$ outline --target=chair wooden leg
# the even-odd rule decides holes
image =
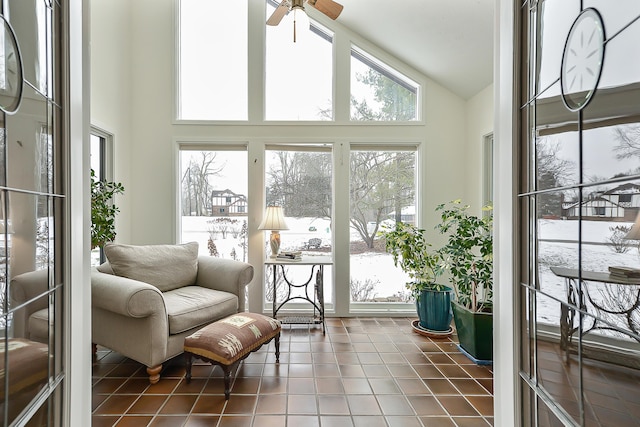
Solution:
[[[160,373],[162,368],[162,364],[159,364],[159,365],[151,367],[147,367],[146,371],[149,375],[149,380],[150,384],[155,384],[159,381],[160,377]]]

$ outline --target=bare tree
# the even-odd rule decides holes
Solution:
[[[213,238],[210,237],[208,240],[208,248],[210,255],[211,256],[215,257],[219,257],[219,253],[216,246],[214,241]]]
[[[380,281],[376,279],[371,279],[369,278],[362,280],[351,278],[350,285],[351,302],[365,302],[370,301],[376,296],[375,291],[376,286],[380,284]]]
[[[208,220],[206,224],[210,224],[209,234],[212,236],[218,233],[221,234],[223,239],[226,239],[229,233],[237,233],[237,228],[238,220],[227,217],[219,217],[212,220]]]
[[[199,158],[194,155],[191,159],[182,177],[182,211],[183,215],[192,215],[205,216],[210,214],[210,196],[212,189],[211,178],[220,174],[225,165],[216,162],[216,153],[209,151],[202,151]]]
[[[389,214],[394,213],[396,221],[400,221],[403,207],[414,205],[414,185],[415,153],[409,152],[359,151],[354,151],[351,157],[351,184],[350,191],[351,211],[350,224],[357,231],[369,248],[373,248],[375,239],[381,222],[387,218]]]
[[[560,142],[557,140],[552,140],[548,137],[541,137],[536,140],[536,157],[538,174],[537,179],[538,190],[550,189],[560,187],[568,183],[575,169],[574,163],[559,156],[560,148]],[[562,212],[562,202],[565,195],[560,192],[549,192],[538,195],[537,200],[537,208],[539,216],[550,215],[561,216]]]
[[[616,253],[625,253],[629,250],[628,241],[624,239],[625,235],[630,231],[631,227],[632,226],[619,225],[615,226],[610,226],[608,231],[611,231],[611,235],[606,239],[610,242],[609,247]]]
[[[640,158],[640,125],[636,124],[630,124],[618,126],[613,129],[614,133],[614,138],[618,141],[618,145],[613,149],[616,154],[616,159],[636,158]]]
[[[269,186],[267,190],[267,204],[274,204],[283,206],[288,216],[301,217],[330,218],[331,208],[331,157],[328,153],[320,152],[308,152],[280,151],[275,153],[276,160],[271,166],[268,172],[269,178]]]
[[[238,235],[239,241],[238,245],[242,250],[242,261],[246,261],[246,257],[248,246],[247,238],[248,232],[248,225],[246,220],[244,220]]]
[[[274,264],[271,268],[276,268],[276,280],[275,285],[276,289],[277,301],[283,302],[288,296],[289,288],[286,284],[283,277],[281,268],[277,268]],[[267,272],[269,278],[265,284],[265,295],[266,301],[273,301],[274,290],[273,287],[273,271],[271,270]],[[286,275],[288,271],[286,268],[285,275]]]

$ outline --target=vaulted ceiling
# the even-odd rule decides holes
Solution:
[[[398,58],[463,98],[467,100],[493,82],[493,54],[494,0],[338,0],[344,5],[344,9],[338,20],[341,24],[392,54]]]

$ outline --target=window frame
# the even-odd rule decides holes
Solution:
[[[276,126],[288,125],[303,126],[333,126],[337,125],[358,127],[367,126],[425,126],[426,99],[425,91],[428,81],[427,77],[392,55],[331,20],[313,10],[309,13],[311,22],[316,21],[322,26],[333,32],[333,83],[332,102],[333,120],[300,121],[282,120],[265,120],[265,51],[266,33],[264,24],[267,20],[265,3],[249,2],[248,57],[248,100],[249,108],[247,120],[205,120],[181,119],[178,114],[180,101],[179,82],[180,65],[179,61],[180,15],[180,0],[174,3],[176,9],[175,34],[173,93],[174,97],[172,120],[172,125],[214,125],[237,126],[259,125]],[[417,84],[419,90],[416,105],[416,120],[408,121],[353,121],[350,117],[350,61],[351,55],[350,46],[356,46],[363,51]]]
[[[95,136],[95,137],[99,138],[99,147],[97,155],[100,169],[100,173],[97,178],[101,181],[113,181],[114,175],[114,135],[107,131],[91,124],[90,131],[90,139]],[[102,263],[106,262],[106,258],[103,247],[99,247],[99,262]]]
[[[420,166],[422,145],[419,143],[411,143],[391,144],[380,142],[355,142],[350,144],[349,149],[349,162],[352,151],[410,151],[415,153],[414,191],[415,219],[415,223],[418,227],[422,226],[420,210],[424,200],[420,196],[421,169]],[[404,303],[396,302],[352,302],[349,297],[348,308],[349,314],[376,314],[383,313],[386,315],[414,316],[416,312],[415,302],[408,302]],[[349,270],[351,270],[351,256],[350,251],[346,251],[349,258]],[[349,167],[348,187],[350,187],[351,182],[350,169]],[[351,215],[349,200],[347,208],[349,219]],[[349,276],[349,287],[351,278]]]

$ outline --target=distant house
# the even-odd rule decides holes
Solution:
[[[247,209],[247,200],[245,195],[237,194],[228,189],[223,190],[213,190],[211,196],[211,216],[233,216],[246,215]]]
[[[640,185],[627,183],[607,191],[599,193],[581,202],[564,202],[562,206],[563,210],[563,215],[568,219],[577,219],[581,214],[583,219],[598,220],[604,220],[633,221],[640,210]]]
[[[401,209],[401,220],[402,222],[411,224],[415,224],[415,206],[406,206]],[[395,211],[387,215],[391,219],[395,219]]]
[[[601,196],[625,208],[640,209],[640,185],[632,183],[627,183],[605,192]]]

